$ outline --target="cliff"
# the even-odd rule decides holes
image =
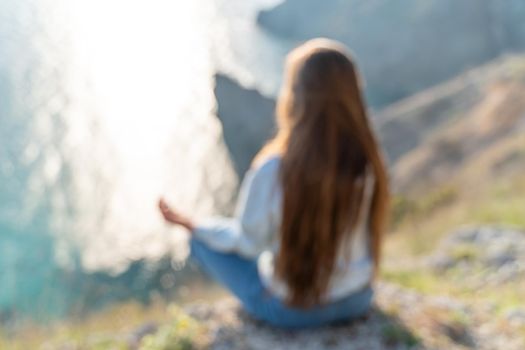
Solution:
[[[225,75],[219,74],[215,74],[215,87],[214,91],[217,102],[217,109],[216,113],[223,127],[223,136],[238,176],[242,178],[250,166],[252,160],[263,144],[271,137],[274,130],[274,119],[275,101],[271,98],[264,96],[258,91],[254,89],[245,88],[232,79]]]
[[[516,56],[501,59],[468,72],[444,84],[416,95],[388,108],[378,115],[379,128],[384,143],[393,165],[392,172],[397,189],[403,193],[446,183],[467,184],[471,185],[480,181],[489,182],[494,179],[517,174],[525,169],[525,57]]]
[[[430,0],[422,2],[418,0],[389,1],[385,0],[288,0],[273,8],[259,13],[258,22],[262,27],[279,36],[306,39],[321,36],[337,39],[348,45],[356,55],[366,77],[368,94],[372,105],[381,107],[453,77],[468,68],[482,64],[499,56],[504,52],[523,50],[525,46],[525,3],[520,0],[497,1],[485,0]]]

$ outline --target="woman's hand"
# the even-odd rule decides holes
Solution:
[[[190,232],[193,231],[194,227],[192,220],[176,211],[171,208],[162,197],[158,204],[161,213],[166,221],[172,224],[182,226],[189,230]]]

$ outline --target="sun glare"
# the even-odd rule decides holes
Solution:
[[[206,6],[210,3],[205,0],[175,2],[166,0],[140,1],[77,1],[69,3],[71,35],[72,74],[84,76],[87,86],[75,86],[78,95],[90,94],[93,105],[93,115],[86,116],[97,125],[105,144],[95,158],[93,173],[106,173],[111,184],[105,194],[103,220],[94,227],[92,214],[102,205],[92,201],[91,189],[101,183],[80,184],[76,200],[82,207],[83,218],[78,219],[80,231],[102,231],[98,240],[84,239],[85,262],[88,266],[115,265],[115,251],[122,250],[126,259],[142,255],[158,256],[165,251],[166,241],[175,244],[175,235],[167,235],[157,214],[155,204],[159,195],[163,194],[177,201],[179,205],[194,208],[198,196],[201,176],[188,176],[188,169],[198,169],[210,151],[216,147],[220,128],[217,121],[211,115],[214,103],[212,92],[212,64],[209,51],[210,42]],[[78,118],[85,110],[67,114],[73,129],[79,125]],[[94,148],[97,141],[91,134],[79,148],[87,149]],[[204,211],[212,210],[213,205],[204,203]],[[85,182],[93,182],[92,178],[83,177]],[[224,155],[225,169],[229,165]],[[78,143],[78,137],[71,140]]]

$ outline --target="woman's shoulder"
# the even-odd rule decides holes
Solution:
[[[277,154],[273,154],[267,156],[262,159],[261,159],[254,163],[251,170],[257,173],[265,173],[274,172],[278,170],[281,162],[281,155]]]
[[[254,163],[251,168],[247,175],[256,181],[271,181],[278,176],[281,160],[281,155],[270,155],[263,158]]]

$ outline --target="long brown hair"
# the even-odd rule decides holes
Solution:
[[[283,190],[283,216],[280,228],[280,252],[276,259],[275,272],[286,283],[290,292],[289,305],[308,307],[321,302],[324,293],[328,287],[340,245],[352,237],[359,220],[359,214],[364,201],[364,185],[366,177],[373,177],[374,182],[367,228],[369,233],[370,251],[376,271],[379,265],[381,242],[388,211],[389,193],[387,176],[382,156],[369,122],[361,91],[359,77],[351,57],[342,45],[325,39],[316,39],[304,44],[290,53],[287,59],[286,75],[278,102],[277,111],[278,133],[258,155],[256,162],[273,153],[281,154],[281,166],[280,179]]]

